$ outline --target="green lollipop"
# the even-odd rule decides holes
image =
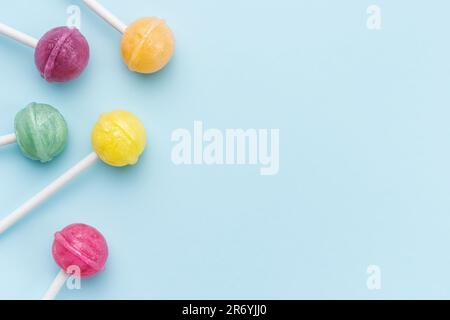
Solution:
[[[17,114],[14,123],[16,133],[0,137],[0,146],[16,142],[25,156],[33,160],[37,160],[43,163],[48,162],[61,153],[65,146],[67,141],[68,131],[66,121],[59,111],[50,105],[37,103],[31,103]]]

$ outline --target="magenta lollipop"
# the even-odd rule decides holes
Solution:
[[[89,45],[85,38],[77,28],[59,27],[49,30],[39,41],[4,24],[0,23],[0,33],[16,40],[35,49],[35,63],[42,77],[49,82],[66,82],[75,79],[83,72],[87,65],[89,60]]]
[[[61,269],[59,273],[43,298],[43,300],[50,300],[54,299],[66,281],[70,274],[71,270],[77,269],[79,278],[85,278],[93,276],[104,269],[108,255],[108,248],[106,240],[98,230],[86,224],[73,224],[68,226],[61,231],[56,233],[52,249],[52,254],[54,259]]]

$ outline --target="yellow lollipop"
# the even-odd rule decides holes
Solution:
[[[141,18],[132,23],[131,25],[127,26],[99,3],[95,0],[83,0],[86,5],[116,29],[123,34],[121,45],[121,53],[124,61],[130,70],[140,73],[147,74],[155,73],[165,67],[169,62],[174,53],[175,43],[172,32],[163,19],[155,17],[147,17]]]
[[[138,118],[128,111],[122,110],[119,110],[101,115],[94,127],[92,133],[92,144],[95,151],[99,158],[106,163],[112,166],[119,167],[136,164],[146,145],[146,137],[145,128]]]
[[[92,133],[92,144],[94,151],[41,191],[3,219],[0,220],[0,235],[25,216],[33,209],[42,203],[59,190],[66,184],[95,163],[100,159],[107,164],[116,167],[121,167],[136,164],[144,150],[146,145],[146,132],[144,127],[140,120],[130,112],[123,110],[118,110],[102,114],[94,126]]]

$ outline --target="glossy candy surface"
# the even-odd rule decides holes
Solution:
[[[118,110],[102,114],[92,130],[92,144],[95,151],[101,160],[112,166],[119,167],[136,164],[140,156],[144,151],[146,143],[146,134],[144,126],[139,119],[130,112],[123,110]]]
[[[172,32],[164,21],[156,17],[147,17],[139,19],[132,24],[128,26],[122,38],[121,47],[122,58],[131,71],[147,74],[156,72],[165,67],[173,55],[175,44]]]
[[[75,266],[79,267],[81,277],[85,278],[104,270],[105,264],[108,257],[108,247],[105,239],[101,233],[93,227],[83,224],[73,224],[68,226],[61,231],[56,233],[53,245],[52,252],[54,258],[57,264],[66,272],[70,266]]]
[[[51,160],[63,150],[67,142],[68,130],[66,122],[64,118],[57,109],[47,104],[31,103],[16,115],[14,123],[17,142],[23,154],[27,157],[34,160],[38,160],[44,163]]]
[[[76,78],[83,72],[87,65],[89,60],[89,47],[88,43],[82,34],[76,28],[58,27],[47,32],[39,41],[35,51],[35,63],[43,78],[49,82],[64,82],[72,80]]]

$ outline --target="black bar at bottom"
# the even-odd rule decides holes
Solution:
[[[123,319],[128,320],[136,319],[131,315],[139,315],[139,319],[287,319],[306,319],[329,315],[335,317],[339,315],[370,317],[378,316],[384,319],[387,314],[392,315],[392,309],[397,309],[403,317],[410,312],[417,316],[419,311],[424,311],[429,315],[430,311],[435,311],[442,307],[447,310],[450,305],[449,301],[396,301],[392,300],[386,301],[371,301],[367,300],[355,301],[348,300],[338,301],[330,300],[326,301],[306,300],[179,300],[139,300],[135,301],[127,300],[118,300],[116,301],[0,301],[0,308],[4,311],[10,308],[14,313],[16,317],[22,314],[27,316],[30,312],[48,310],[55,315],[59,310],[65,314],[75,315],[79,312],[83,313],[89,311],[90,316],[97,314],[102,315],[113,312],[117,314],[127,315]],[[391,310],[386,314],[386,306]]]

